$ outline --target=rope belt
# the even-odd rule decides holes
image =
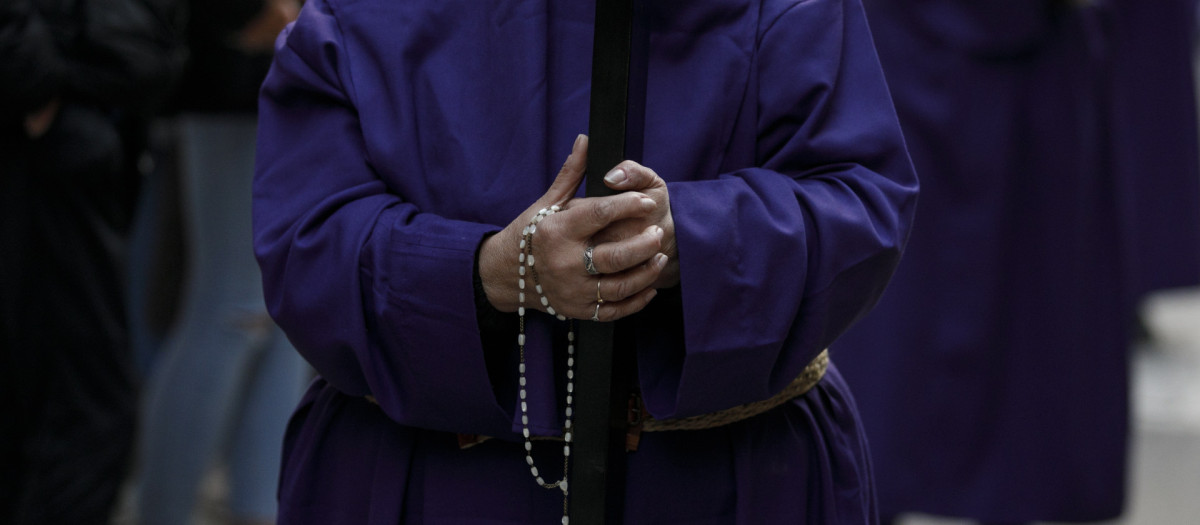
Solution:
[[[640,432],[650,432],[711,429],[744,420],[766,412],[808,392],[824,377],[829,365],[828,350],[823,350],[817,357],[813,359],[791,383],[778,393],[767,399],[737,406],[715,412],[694,416],[661,420],[655,419],[648,414],[639,395],[631,398],[628,420],[629,426],[626,449],[632,451],[637,449]],[[459,443],[461,448],[467,448],[490,439],[489,435],[459,434]],[[377,406],[379,402],[371,395],[364,398]],[[545,437],[539,439],[562,440],[558,437]]]
[[[657,420],[646,414],[642,423],[642,431],[652,432],[657,431],[692,430],[715,428],[750,418],[770,410],[806,393],[824,377],[829,363],[828,350],[823,350],[790,384],[777,394],[767,399],[737,406],[711,413],[688,417],[663,420]]]

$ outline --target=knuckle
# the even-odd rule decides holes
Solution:
[[[623,280],[617,282],[615,288],[613,292],[613,296],[615,300],[621,300],[626,298],[630,295],[629,291],[630,287],[629,283]]]
[[[626,161],[622,167],[631,179],[639,183],[645,179],[644,168],[638,163],[631,161]]]
[[[613,202],[609,199],[599,199],[591,208],[591,214],[594,221],[598,224],[606,224],[609,222],[613,212]]]
[[[615,270],[623,269],[625,267],[624,262],[628,257],[628,248],[623,246],[617,246],[608,252],[608,255],[605,259],[608,268]]]
[[[543,241],[543,243],[550,242],[555,238],[558,237],[558,228],[557,221],[553,214],[542,219],[537,225],[537,239]]]

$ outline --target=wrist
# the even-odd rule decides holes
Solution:
[[[518,305],[516,299],[515,283],[516,279],[515,271],[505,271],[513,268],[512,261],[516,261],[515,246],[511,243],[506,243],[506,230],[490,236],[484,240],[479,252],[478,265],[479,275],[486,298],[493,307],[502,312],[516,312]]]

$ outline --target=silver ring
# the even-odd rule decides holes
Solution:
[[[593,246],[588,246],[584,252],[583,258],[585,271],[590,275],[596,275],[600,273],[596,269],[594,265],[593,256]]]
[[[598,314],[601,304],[597,302],[596,306],[595,311],[591,319],[592,321],[599,322],[600,320],[598,316]]]

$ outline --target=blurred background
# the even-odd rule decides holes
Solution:
[[[1134,345],[1132,374],[1133,424],[1129,498],[1127,511],[1121,518],[1099,522],[1112,525],[1157,525],[1193,523],[1200,514],[1200,288],[1179,288],[1153,294],[1142,306],[1151,338]],[[925,515],[911,515],[901,522],[906,525],[959,525],[970,521]]]
[[[864,0],[883,65],[923,188],[917,220],[905,260],[879,306],[835,345],[833,355],[854,389],[873,449],[883,520],[908,525],[1090,522],[1134,525],[1195,523],[1200,515],[1200,135],[1197,131],[1197,0]],[[266,314],[249,232],[258,88],[269,69],[276,37],[302,10],[302,0],[6,0],[0,4],[0,375],[0,460],[0,524],[237,525],[273,523],[275,482],[286,421],[313,373]]]

